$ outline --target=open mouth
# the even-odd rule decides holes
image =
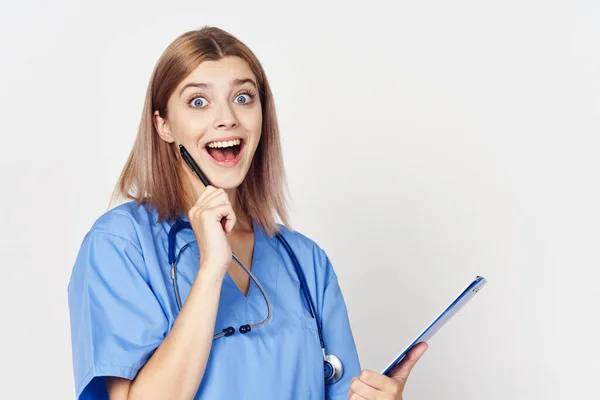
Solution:
[[[206,149],[209,155],[215,160],[220,163],[224,163],[231,162],[237,159],[241,152],[245,143],[243,139],[233,139],[231,140],[219,141],[215,141],[211,142],[206,145]]]

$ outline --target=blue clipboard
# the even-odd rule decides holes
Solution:
[[[388,375],[393,368],[399,363],[400,363],[410,349],[417,344],[421,342],[427,342],[467,303],[471,300],[488,281],[482,276],[477,276],[440,314],[421,334],[419,334],[415,340],[401,352],[398,355],[382,372],[383,375]]]

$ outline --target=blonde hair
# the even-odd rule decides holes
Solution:
[[[261,138],[245,179],[237,189],[237,197],[240,208],[270,236],[278,232],[277,215],[283,224],[289,227],[285,193],[286,185],[275,107],[271,90],[263,67],[250,49],[234,36],[216,27],[204,27],[198,30],[189,31],[176,38],[164,51],[153,70],[147,90],[140,124],[135,142],[120,176],[114,195],[137,201],[138,206],[143,203],[155,209],[159,221],[171,220],[186,212],[186,194],[184,190],[184,177],[175,143],[167,143],[160,138],[153,123],[153,112],[157,109],[163,119],[167,117],[167,102],[174,90],[201,62],[217,60],[227,56],[239,57],[245,61],[256,77],[263,118]]]

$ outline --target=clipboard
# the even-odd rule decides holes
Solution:
[[[450,319],[472,299],[487,282],[485,278],[481,276],[477,276],[472,282],[468,284],[464,290],[435,318],[428,327],[415,338],[412,343],[408,346],[395,357],[394,360],[385,367],[382,372],[383,375],[388,375],[395,366],[400,363],[410,349],[417,344],[421,342],[428,342]]]

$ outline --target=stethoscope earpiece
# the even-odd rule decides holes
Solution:
[[[240,333],[245,334],[251,331],[251,326],[248,324],[240,326],[239,331]]]
[[[230,326],[222,330],[223,333],[223,337],[224,335],[225,337],[233,335],[235,333],[235,329],[232,327]]]

